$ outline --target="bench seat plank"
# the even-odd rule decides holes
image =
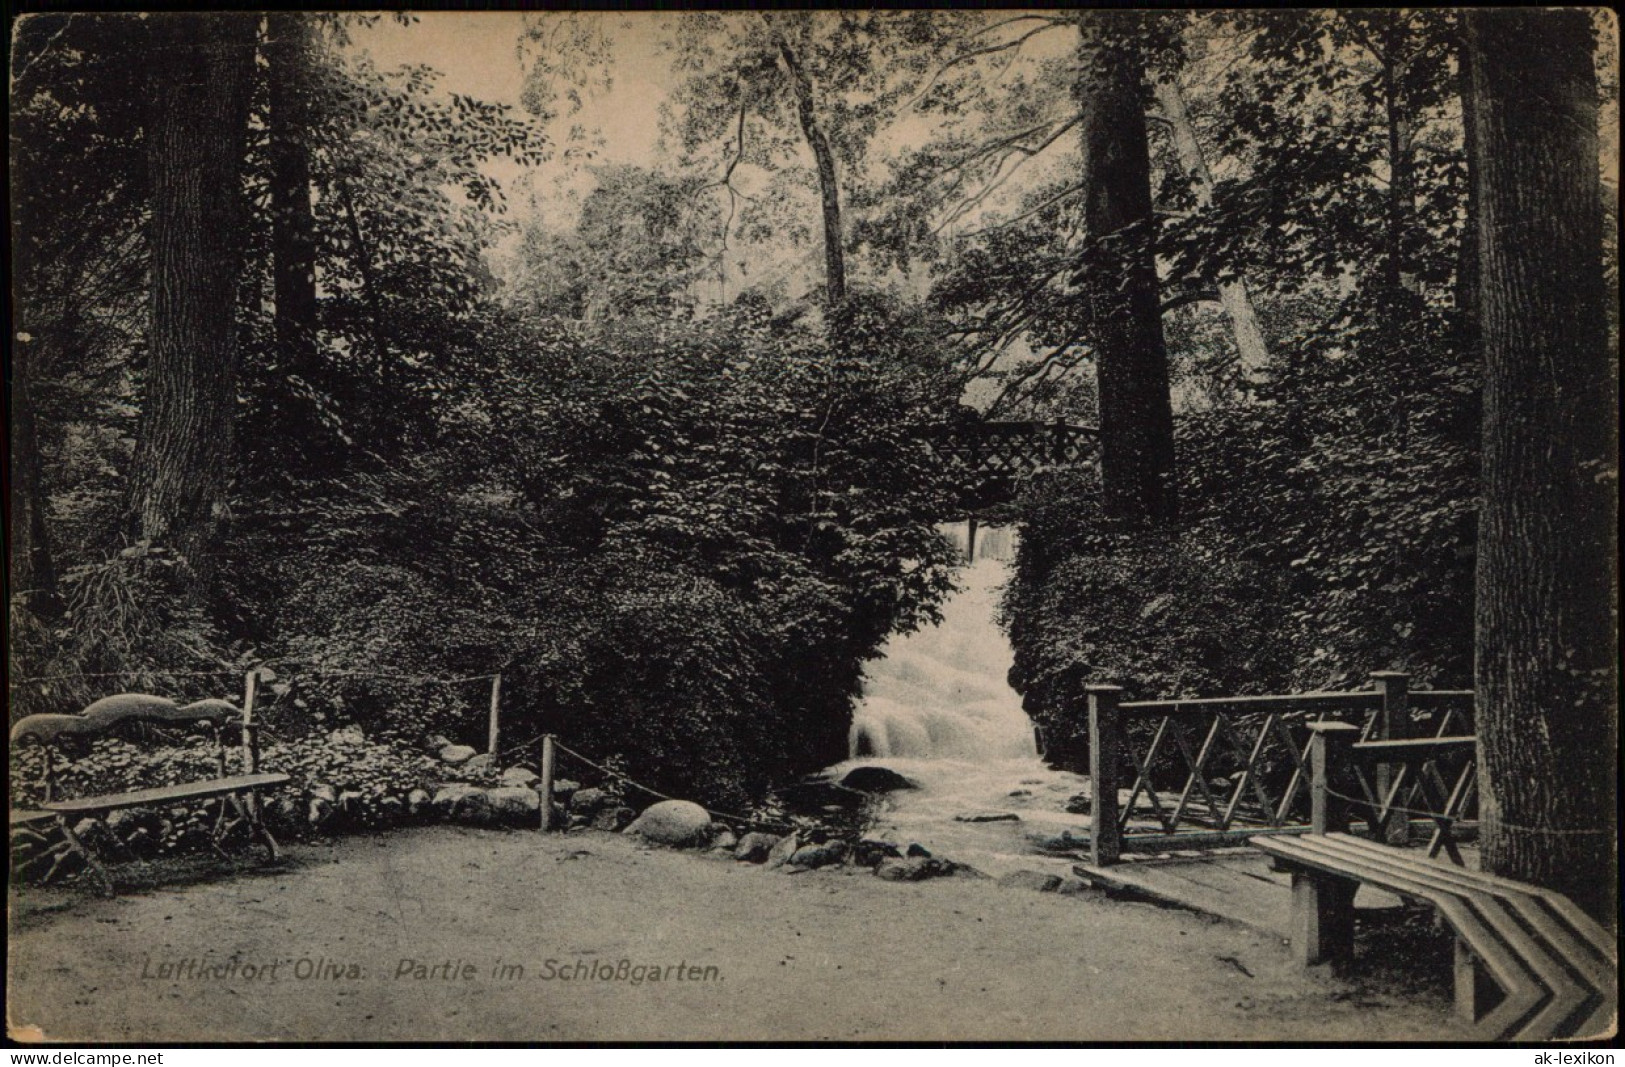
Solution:
[[[1391,854],[1387,859],[1394,867],[1421,871],[1430,877],[1469,890],[1484,891],[1486,887],[1512,904],[1525,921],[1587,979],[1602,989],[1617,970],[1612,942],[1599,944],[1591,940],[1584,931],[1571,929],[1563,920],[1563,912],[1554,905],[1553,894],[1535,887],[1511,883],[1504,886],[1499,879],[1492,881],[1478,872],[1427,861],[1388,849]],[[1371,843],[1345,835],[1324,835],[1326,846],[1342,850],[1370,851]]]
[[[1479,1029],[1493,1040],[1502,1039],[1539,1005],[1544,995],[1537,978],[1513,955],[1503,952],[1483,953],[1482,960],[1506,993],[1502,1003],[1477,1022]],[[1458,896],[1398,879],[1384,879],[1381,884],[1383,888],[1436,907],[1459,935],[1474,945],[1495,945],[1496,938]],[[1356,878],[1338,858],[1300,847],[1302,839],[1268,839],[1267,847],[1262,838],[1254,845],[1289,862],[1342,878]]]
[[[1617,1009],[1612,945],[1592,939],[1589,930],[1566,920],[1576,909],[1566,897],[1514,881],[1412,857],[1390,846],[1345,834],[1325,834],[1287,840],[1259,839],[1254,846],[1291,864],[1339,878],[1360,881],[1433,904],[1472,947],[1507,992],[1507,999],[1479,1023],[1497,1039],[1543,1040],[1556,1036],[1595,1036]],[[1544,989],[1529,989],[1525,983],[1533,976]],[[1478,916],[1462,916],[1464,901]],[[1490,929],[1477,925],[1480,916]]]
[[[1514,880],[1480,871],[1472,871],[1471,876],[1475,882],[1501,890],[1534,894],[1543,898],[1552,909],[1612,963],[1618,965],[1616,938],[1566,897]],[[1369,848],[1375,846],[1374,842],[1347,834],[1333,834],[1320,835],[1331,841],[1355,842]],[[1420,859],[1406,856],[1405,860],[1414,863],[1428,863],[1430,870],[1441,865]]]
[[[260,773],[235,776],[140,790],[124,793],[64,800],[41,805],[45,811],[60,815],[89,815],[147,805],[160,804],[232,794],[259,788],[270,788],[281,785],[291,780],[289,775],[280,773]]]
[[[1483,885],[1462,885],[1459,878],[1440,877],[1439,864],[1418,864],[1393,848],[1345,835],[1300,839],[1308,851],[1322,853],[1360,879],[1399,892],[1405,884],[1461,896],[1480,913],[1513,954],[1534,971],[1542,984],[1553,995],[1511,1038],[1539,1039],[1563,1032],[1564,1025],[1588,1003],[1585,989],[1576,983],[1557,958],[1532,937],[1517,920],[1502,891]],[[1502,950],[1499,944],[1487,943],[1473,947],[1487,957]]]

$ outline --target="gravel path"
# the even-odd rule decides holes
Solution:
[[[137,891],[106,901],[77,890],[25,890],[11,897],[8,1012],[11,1035],[72,1041],[455,1040],[1281,1040],[1415,1041],[1464,1039],[1442,996],[1370,990],[1295,968],[1283,946],[1248,930],[1182,912],[1088,897],[1060,897],[959,878],[912,884],[884,883],[863,871],[827,870],[788,875],[713,857],[649,849],[621,836],[598,833],[558,835],[436,827],[291,849],[285,867]]]

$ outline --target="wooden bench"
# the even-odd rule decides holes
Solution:
[[[264,846],[271,861],[279,859],[277,844],[262,820],[257,791],[277,787],[291,780],[287,774],[258,772],[257,727],[235,706],[224,700],[206,700],[183,706],[165,698],[141,694],[120,694],[95,702],[78,715],[42,714],[25,717],[11,728],[10,739],[14,752],[24,743],[38,744],[42,750],[45,801],[36,810],[11,812],[11,827],[38,836],[38,824],[53,820],[63,838],[29,863],[50,857],[53,873],[70,856],[80,856],[101,880],[109,897],[116,891],[109,872],[77,833],[76,824],[86,818],[100,818],[116,811],[218,798],[223,801],[210,836],[210,846],[224,857],[223,842],[239,828]],[[73,737],[97,738],[126,728],[130,723],[210,732],[217,747],[216,776],[208,779],[117,793],[69,798],[57,798],[55,764],[61,739]],[[239,735],[243,773],[230,775],[228,736],[234,730]]]
[[[1318,724],[1311,749],[1312,833],[1298,837],[1255,837],[1251,843],[1292,874],[1293,946],[1303,964],[1345,960],[1353,953],[1355,891],[1362,883],[1433,907],[1455,935],[1455,1000],[1458,1013],[1487,1041],[1539,1041],[1606,1036],[1617,1014],[1617,943],[1615,938],[1562,894],[1424,857],[1409,850],[1344,833],[1351,805],[1341,803],[1331,783],[1350,780],[1338,772],[1362,761],[1414,759],[1438,738],[1356,745],[1353,728],[1340,723]]]

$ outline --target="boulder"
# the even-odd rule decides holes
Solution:
[[[127,838],[138,832],[145,831],[150,834],[157,826],[159,819],[157,813],[147,809],[122,809],[108,813],[105,820],[107,828],[116,835],[122,838]]]
[[[793,833],[778,840],[770,850],[765,860],[767,868],[772,869],[784,866],[801,846],[797,835]]]
[[[1029,843],[1042,851],[1058,853],[1071,853],[1081,849],[1087,849],[1090,842],[1090,830],[1081,827],[1076,830],[1063,829],[1058,835],[1047,830],[1027,833],[1026,837]]]
[[[874,874],[883,880],[894,881],[919,881],[935,877],[945,877],[961,872],[959,865],[947,860],[925,856],[886,858],[875,868]]]
[[[846,774],[839,783],[842,787],[869,793],[886,793],[899,790],[917,789],[918,785],[898,772],[882,766],[870,766],[866,765],[855,768]]]
[[[462,764],[462,768],[465,773],[471,775],[485,774],[494,770],[494,762],[492,756],[487,753],[481,753],[472,757]]]
[[[365,735],[359,725],[349,725],[330,732],[328,736],[329,742],[337,744],[352,744],[357,745],[365,743]]]
[[[855,865],[873,868],[886,858],[901,858],[901,852],[897,846],[888,842],[865,839],[857,842],[852,851],[852,861]]]
[[[487,790],[487,796],[493,818],[497,821],[510,825],[538,826],[540,818],[540,797],[536,791],[521,785],[510,785]]]
[[[737,860],[753,863],[764,863],[779,840],[775,835],[759,832],[749,832],[740,839],[734,853]]]
[[[788,866],[806,869],[817,868],[837,864],[843,861],[847,851],[843,842],[836,841],[825,844],[813,844],[804,846],[796,850],[788,861]]]
[[[1030,870],[1017,870],[998,878],[998,884],[1003,887],[1026,889],[1041,892],[1054,892],[1063,884],[1061,876]]]
[[[708,844],[715,830],[710,815],[703,807],[689,801],[667,800],[651,805],[627,827],[624,832],[638,836],[654,843],[677,847],[694,847]]]
[[[711,847],[713,851],[724,851],[732,853],[738,845],[738,837],[732,830],[724,827],[712,838]]]
[[[616,805],[602,808],[588,819],[588,823],[593,829],[611,832],[620,832],[636,820],[636,813],[631,808]]]
[[[882,860],[875,868],[874,874],[883,880],[890,881],[917,881],[925,878],[923,862],[917,858],[911,859],[889,857]]]
[[[962,813],[954,816],[955,821],[967,823],[984,823],[1008,821],[1019,821],[1020,817],[1016,813],[1010,812],[987,811],[979,812]]]
[[[567,804],[576,792],[581,789],[581,784],[573,780],[556,778],[553,785],[554,800],[562,804]]]
[[[479,826],[491,825],[496,819],[489,791],[479,788],[470,788],[456,803],[453,812],[453,817],[456,821]]]
[[[446,764],[455,766],[465,764],[478,754],[471,746],[450,744],[441,748],[438,753],[438,758]]]
[[[427,791],[421,788],[414,788],[406,795],[406,809],[408,814],[414,816],[420,815],[431,802],[431,796]]]
[[[431,807],[434,814],[444,818],[453,817],[464,800],[471,794],[481,792],[478,788],[464,783],[453,783],[441,787],[434,795],[431,801]]]
[[[430,737],[427,742],[428,747],[434,751],[438,751],[453,744],[448,738],[437,734]]]
[[[908,844],[905,855],[910,858],[929,858],[933,855],[928,849],[916,842]]]
[[[377,811],[380,821],[387,825],[399,821],[405,809],[405,803],[402,798],[392,795],[385,795],[377,799]]]
[[[779,790],[779,797],[784,809],[797,814],[817,816],[857,811],[869,801],[869,795],[828,780],[819,779],[794,784]]]
[[[500,781],[505,786],[529,787],[539,779],[536,772],[527,767],[515,766],[504,769],[501,773]]]
[[[307,785],[306,792],[311,798],[326,801],[329,805],[338,803],[338,790],[330,784],[318,781],[312,781]]]
[[[612,803],[612,799],[604,790],[596,788],[587,788],[574,791],[570,801],[570,809],[572,813],[590,816],[596,814],[599,810]]]

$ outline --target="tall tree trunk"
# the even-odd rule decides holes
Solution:
[[[12,347],[10,405],[12,434],[10,454],[11,502],[9,569],[10,595],[21,598],[30,612],[45,620],[54,619],[60,611],[54,562],[46,515],[47,497],[32,394],[30,386],[38,339],[28,342],[19,341]]]
[[[806,141],[813,154],[819,181],[823,230],[827,302],[833,307],[843,303],[846,296],[846,277],[839,191],[834,154],[818,117],[812,80],[777,22],[763,14],[789,76],[796,103],[799,123]]]
[[[153,62],[147,140],[151,196],[151,321],[142,420],[131,480],[133,526],[140,538],[170,546],[187,559],[197,580],[207,575],[209,542],[225,509],[236,380],[234,303],[243,253],[241,169],[258,16],[211,14],[151,14]]]
[[[1479,216],[1477,183],[1470,173],[1464,196],[1465,218],[1458,255],[1455,302],[1463,341],[1470,355],[1476,357],[1481,331],[1479,321],[1480,309]],[[1458,93],[1461,104],[1465,155],[1470,168],[1478,155],[1478,126],[1476,94],[1473,87],[1472,50],[1463,38],[1458,48]]]
[[[311,125],[310,66],[315,41],[313,17],[302,12],[275,12],[268,15],[267,55],[269,70],[269,88],[273,282],[275,305],[275,334],[278,348],[289,371],[308,374],[316,355],[317,308],[315,275],[316,253],[309,154],[306,138]]]
[[[1217,286],[1221,305],[1231,321],[1233,336],[1238,351],[1240,376],[1244,382],[1256,385],[1266,380],[1270,359],[1269,350],[1245,281],[1238,276]],[[1176,154],[1181,167],[1190,179],[1198,207],[1206,210],[1212,203],[1212,176],[1189,115],[1182,92],[1175,81],[1160,80],[1154,85],[1158,105],[1168,122]]]
[[[1082,141],[1081,175],[1084,215],[1090,246],[1084,258],[1080,280],[1084,299],[1089,300],[1098,380],[1104,505],[1109,515],[1133,522],[1168,522],[1176,516],[1173,427],[1168,370],[1153,249],[1153,223],[1148,135],[1142,90],[1144,70],[1139,50],[1110,27],[1115,14],[1094,12],[1078,15],[1080,42],[1075,90]]]
[[[311,383],[320,380],[316,275],[317,253],[308,139],[313,125],[312,72],[316,42],[315,16],[307,13],[274,12],[267,15],[264,53],[267,64],[270,210],[275,349],[279,374]],[[265,468],[282,473],[331,468],[336,457],[332,436],[323,427],[322,416],[308,388],[292,390],[278,409],[275,429],[255,445],[268,451]]]
[[[1400,86],[1405,73],[1404,29],[1397,27],[1385,36],[1382,63],[1383,95],[1387,130],[1389,173],[1386,231],[1385,283],[1391,292],[1416,291],[1417,284],[1414,272],[1407,270],[1409,263],[1408,249],[1410,229],[1415,212],[1414,149],[1414,121]],[[1404,304],[1396,303],[1393,310],[1403,315]],[[1408,17],[1397,13],[1395,19]]]
[[[1614,627],[1617,407],[1607,335],[1599,196],[1597,104],[1589,13],[1582,10],[1505,9],[1472,12],[1467,29],[1476,102],[1473,170],[1479,196],[1483,347],[1485,370],[1482,503],[1478,539],[1475,663],[1482,780],[1483,858],[1487,870],[1563,891],[1603,921],[1615,921],[1617,717]]]

